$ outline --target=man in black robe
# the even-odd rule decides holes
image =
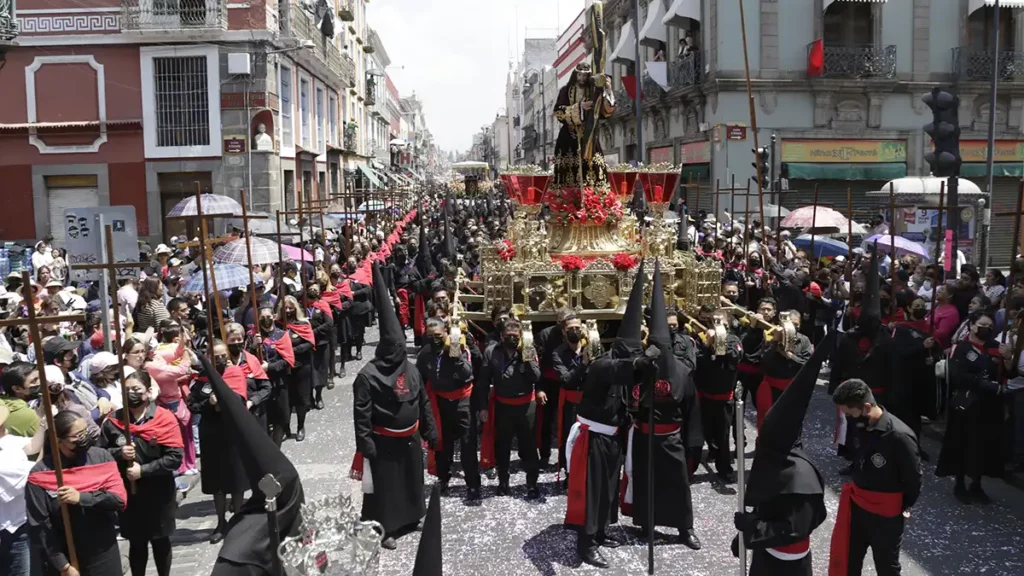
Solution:
[[[561,388],[559,375],[555,369],[553,356],[556,349],[565,342],[565,335],[566,323],[569,318],[575,318],[574,312],[567,308],[561,308],[556,314],[556,324],[545,328],[536,335],[534,342],[537,351],[541,374],[539,388],[545,392],[547,399],[546,404],[539,408],[537,425],[539,442],[538,448],[541,468],[545,469],[549,466],[552,447],[552,431],[558,417],[557,412]]]
[[[731,331],[726,332],[726,341],[723,346],[724,354],[718,356],[715,330],[709,330],[697,345],[697,368],[693,373],[700,404],[700,417],[703,428],[703,435],[708,447],[707,462],[714,462],[717,475],[725,483],[735,482],[735,474],[732,468],[732,453],[729,448],[729,443],[735,410],[734,393],[738,363],[743,355],[740,339]],[[725,310],[707,314],[702,309],[700,321],[706,326],[714,326],[714,315],[719,315],[719,321],[725,324]]]
[[[756,399],[758,427],[772,405],[780,396],[813,353],[813,347],[807,336],[800,332],[801,318],[799,313],[794,310],[782,312],[788,315],[796,330],[793,341],[787,350],[781,338],[775,339],[768,343],[761,357],[760,365],[762,373],[762,380],[757,389]]]
[[[829,334],[767,413],[758,434],[757,454],[754,460],[743,497],[744,511],[735,513],[734,523],[740,534],[733,542],[733,553],[738,556],[738,537],[742,536],[745,549],[753,552],[749,576],[813,576],[813,570],[809,539],[811,534],[826,518],[823,478],[802,448],[801,437],[804,420],[822,363],[831,351],[835,341],[834,332]]]
[[[582,387],[585,380],[588,368],[592,360],[590,349],[580,319],[571,314],[563,321],[565,341],[556,348],[552,355],[552,362],[559,389],[556,416],[556,432],[558,436],[558,468],[559,472],[566,467],[566,457],[565,446],[569,431],[576,419],[576,413],[582,398]],[[549,404],[553,402],[549,396]]]
[[[606,534],[606,528],[617,521],[620,479],[621,457],[620,426],[625,423],[625,395],[634,381],[636,367],[651,364],[651,360],[642,358],[641,326],[645,277],[642,262],[634,282],[616,340],[609,353],[594,360],[588,370],[582,389],[582,398],[578,408],[576,422],[571,429],[567,443],[569,486],[565,524],[577,527],[577,552],[582,561],[590,565],[605,568],[608,564],[598,547],[616,548],[622,543]]]
[[[377,299],[380,339],[373,359],[364,366],[353,383],[355,432],[358,452],[353,463],[353,476],[362,479],[363,494],[362,519],[378,521],[386,532],[382,547],[393,550],[397,545],[395,537],[400,530],[416,525],[424,514],[422,437],[432,449],[436,449],[437,434],[425,385],[416,366],[406,358],[405,338],[378,267],[373,264],[373,287]]]
[[[644,367],[633,381],[627,403],[634,420],[627,445],[626,466],[627,485],[622,505],[624,514],[632,516],[634,524],[647,536],[649,527],[666,526],[676,528],[681,542],[691,549],[700,550],[701,543],[693,528],[693,512],[690,486],[688,453],[703,445],[698,399],[691,372],[673,355],[660,274],[660,261],[656,261],[651,301],[651,321],[645,358],[656,358],[656,362]],[[649,493],[649,475],[654,474],[653,494]],[[653,424],[649,414],[653,395]]]
[[[614,111],[614,97],[603,74],[597,77],[606,84],[600,88],[592,75],[592,65],[588,62],[580,62],[570,76],[568,84],[560,89],[554,108],[555,117],[561,124],[554,149],[554,188],[577,188],[606,184],[606,167],[599,140],[595,129],[591,143],[591,155],[580,149],[587,122],[596,114],[601,118],[609,118]],[[600,90],[604,92],[599,111],[594,109],[594,101]]]

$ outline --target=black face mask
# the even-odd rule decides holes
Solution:
[[[579,343],[582,340],[583,336],[582,330],[574,328],[569,330],[566,334],[566,338],[568,342],[574,345]]]
[[[915,309],[911,311],[911,313],[913,318],[919,320],[924,319],[927,315],[927,309]]]
[[[240,355],[243,350],[243,343],[233,343],[228,345],[229,352],[232,356],[236,356]]]
[[[517,335],[509,334],[503,336],[503,342],[507,347],[515,349],[519,347],[520,337]]]
[[[975,328],[975,333],[977,338],[981,340],[986,341],[992,337],[993,331],[992,327],[982,327],[980,326]]]
[[[130,407],[135,408],[139,407],[147,403],[144,397],[146,392],[141,392],[135,389],[127,391],[128,398],[128,402]]]
[[[356,265],[349,263],[347,263],[344,268],[345,272],[349,274],[355,273]]]
[[[270,331],[273,326],[274,322],[273,318],[261,318],[259,322],[261,328],[265,331]]]
[[[80,456],[84,454],[92,447],[94,443],[93,439],[87,434],[77,438],[73,441],[74,443],[74,450],[75,454]]]
[[[289,321],[290,320],[296,320],[297,316],[297,312],[295,311],[287,311],[286,315]]]
[[[228,363],[226,359],[217,359],[215,363],[215,367],[218,373],[223,374],[228,366]]]
[[[37,385],[28,388],[26,399],[33,400],[39,398],[41,395],[41,385]]]

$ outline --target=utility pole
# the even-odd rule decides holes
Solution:
[[[995,0],[993,15],[993,66],[990,84],[990,100],[988,134],[987,167],[987,191],[990,202],[993,197],[994,157],[995,137],[995,124],[998,80],[1000,64],[999,36],[1000,16],[1000,0]],[[980,262],[981,273],[984,274],[987,266],[988,239],[989,219],[982,216],[978,221],[983,225],[980,236],[983,240],[981,247]],[[1014,253],[1019,248],[1015,245],[1013,249]]]
[[[643,140],[642,81],[642,72],[639,19],[640,11],[639,4],[639,0],[633,0],[633,30],[635,38],[635,90],[636,130],[636,153],[638,162],[643,163],[645,159]]]

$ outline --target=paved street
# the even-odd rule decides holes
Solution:
[[[646,573],[647,550],[624,525],[614,529],[631,544],[605,553],[613,565],[608,571],[575,566],[574,534],[561,528],[566,499],[551,473],[541,476],[543,502],[524,501],[524,477],[513,476],[513,496],[502,498],[494,497],[495,481],[485,480],[484,501],[472,507],[463,502],[464,486],[456,479],[451,495],[443,500],[444,552],[445,574],[454,576],[487,575],[498,576],[582,574],[635,575]],[[1024,572],[1024,493],[999,481],[988,481],[986,489],[996,502],[986,507],[960,505],[951,497],[952,482],[935,478],[929,464],[922,495],[907,526],[902,557],[904,573],[912,576],[950,574],[1018,575]],[[354,445],[351,417],[351,383],[358,367],[351,363],[348,377],[325,397],[326,409],[310,415],[305,443],[286,442],[285,451],[299,470],[308,499],[339,493],[359,495],[358,483],[347,478]],[[739,562],[729,554],[736,497],[732,489],[711,482],[712,474],[704,467],[699,470],[693,494],[697,531],[705,547],[697,553],[670,541],[656,547],[657,573],[698,576],[736,575]],[[826,477],[828,485],[827,503],[830,517],[812,538],[816,574],[826,574],[829,541],[841,480],[835,472],[841,465],[831,445],[834,409],[822,388],[813,400],[806,428],[806,446]],[[182,503],[175,540],[174,574],[185,576],[207,576],[216,556],[216,548],[205,541],[215,524],[212,501],[195,488]],[[398,551],[382,553],[380,576],[402,576],[411,574],[419,533],[400,538]],[[370,359],[376,339],[375,329],[369,336],[364,358]],[[926,438],[925,448],[935,458],[939,450],[936,441]],[[751,408],[747,415],[749,438],[754,438]],[[872,566],[864,574],[876,574]]]

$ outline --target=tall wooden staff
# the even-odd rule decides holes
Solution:
[[[1020,239],[1020,232],[1022,212],[1024,208],[1024,181],[1021,181],[1015,209],[1013,212],[1001,212],[994,214],[995,216],[1004,217],[1013,215],[1014,219],[1013,247],[1010,253],[1008,288],[1004,295],[1004,316],[1006,328],[1003,332],[1003,343],[1006,343],[1009,330],[1009,305],[1011,298],[1012,290],[1015,280],[1015,274],[1016,254]]]
[[[848,186],[847,193],[847,219],[848,223],[847,228],[847,242],[848,252],[846,265],[844,268],[844,275],[848,281],[851,278],[853,263],[853,259],[852,255],[853,251],[853,232],[852,228],[853,224],[852,199],[852,189]]]
[[[209,312],[215,312],[217,316],[217,323],[222,341],[226,342],[226,329],[222,321],[223,313],[216,281],[216,275],[208,245],[206,241],[208,233],[207,221],[202,209],[201,186],[197,181],[196,186],[196,208],[200,221],[200,228],[199,243],[201,255],[203,260],[204,286],[204,292],[209,288],[206,284],[207,276],[205,267],[209,266],[209,285],[212,289],[213,308]],[[213,361],[213,337],[213,324],[208,322],[208,356]],[[210,296],[209,292],[206,296]]]
[[[278,246],[278,254],[279,258],[276,272],[276,285],[278,293],[278,300],[282,301],[285,294],[283,280],[283,265],[284,259],[281,229],[282,220],[281,222],[282,211],[278,210],[276,212],[276,222],[277,226],[276,233],[276,238]]]
[[[253,318],[254,330],[258,330],[258,320],[259,310],[256,296],[255,283],[249,225],[249,219],[261,219],[266,217],[260,216],[249,216],[247,208],[247,197],[246,190],[240,190],[241,197],[243,228],[244,232],[243,235],[246,245],[247,265],[250,283],[249,288]],[[261,363],[263,360],[262,346],[257,346],[257,354]]]
[[[43,405],[47,426],[47,433],[54,472],[58,488],[65,486],[60,452],[54,422],[52,403],[45,373],[45,364],[40,324],[67,322],[85,322],[85,315],[64,315],[55,317],[37,316],[31,289],[32,279],[28,270],[22,270],[22,289],[29,318],[0,320],[0,327],[15,326],[27,326],[34,347],[36,364],[41,383]],[[70,515],[68,507],[65,503],[59,502],[69,560],[72,567],[78,568],[78,559],[74,542]]]
[[[816,219],[818,204],[818,196],[819,190],[817,182],[814,187],[813,195],[812,216],[810,240],[810,257],[811,259],[810,270],[812,274],[816,271],[818,258],[816,256],[815,251]]]
[[[759,201],[759,208],[762,226],[765,221],[764,217],[762,184],[763,180],[762,166],[759,149],[756,110],[754,98],[751,86],[751,82],[744,12],[743,0],[738,0],[743,48],[746,88],[748,99],[749,113],[753,143],[755,155],[755,162],[757,186]]]
[[[894,192],[894,185],[891,181],[889,184],[889,206],[890,222],[891,226],[889,231],[890,235],[890,304],[887,313],[891,320],[896,304],[896,282],[897,258],[895,246],[896,224],[897,217],[895,212],[896,208]]]
[[[940,183],[940,190],[937,221],[937,235],[935,249],[936,278],[933,283],[930,306],[930,334],[934,334],[935,326],[935,319],[936,297],[942,273],[938,263],[943,243],[944,231],[943,216],[944,218],[945,180]],[[1020,212],[1020,199],[1018,199],[1018,208],[1017,212]]]

